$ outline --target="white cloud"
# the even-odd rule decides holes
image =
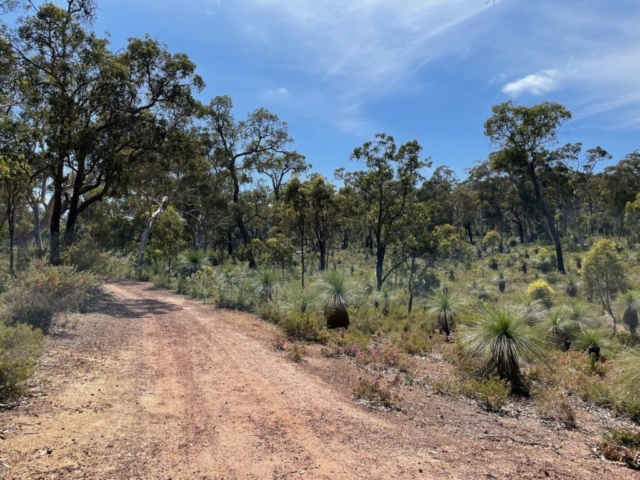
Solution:
[[[635,0],[618,0],[615,5],[604,5],[596,0],[567,0],[561,3],[554,0],[539,0],[539,2],[518,5],[504,1],[505,15],[496,28],[510,20],[519,28],[495,29],[496,34],[486,41],[502,46],[492,60],[494,72],[507,72],[509,78],[517,79],[502,86],[502,92],[514,99],[524,94],[541,95],[564,103],[573,111],[575,121],[589,120],[590,125],[608,129],[630,129],[640,126],[640,93],[637,80],[640,76],[640,31],[636,28],[640,21],[640,4]],[[522,21],[515,21],[514,16]]]
[[[280,87],[279,89],[273,90],[268,91],[267,94],[269,97],[278,97],[282,98],[285,97],[289,97],[290,94],[288,90],[284,87]]]
[[[543,70],[543,71],[533,74],[527,76],[506,84],[502,89],[502,92],[514,98],[527,93],[535,95],[542,95],[550,92],[558,88],[557,74],[557,70]]]

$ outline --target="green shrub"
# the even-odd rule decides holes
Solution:
[[[227,268],[216,277],[216,286],[218,294],[217,305],[221,308],[226,308],[245,311],[252,311],[256,303],[255,287],[254,276],[247,268]]]
[[[399,349],[404,352],[413,355],[417,355],[431,352],[433,345],[433,340],[426,332],[419,330],[415,330],[408,332],[402,332],[396,342]]]
[[[213,300],[216,296],[216,275],[213,268],[206,266],[199,271],[189,276],[184,279],[184,288],[185,294],[194,299],[203,300]]]
[[[0,324],[0,403],[15,398],[24,393],[26,380],[31,376],[36,365],[41,352],[42,333],[26,325],[9,326]]]
[[[307,341],[326,343],[328,339],[328,332],[320,327],[321,320],[314,314],[310,312],[303,313],[297,312],[292,312],[280,321],[279,325],[289,337]]]
[[[472,398],[479,402],[486,410],[493,412],[498,412],[507,404],[509,396],[511,392],[511,386],[509,382],[495,377],[491,377],[487,379],[471,379],[462,383],[460,389],[463,394]]]
[[[551,288],[547,282],[543,280],[538,280],[533,282],[528,286],[526,294],[529,301],[540,301],[545,307],[550,308],[553,303],[553,296],[555,295],[555,291]]]
[[[50,266],[36,265],[29,268],[17,277],[7,295],[10,323],[24,323],[40,329],[45,333],[49,331],[56,316],[61,314],[81,311],[100,291],[99,283],[94,275],[89,272],[78,272],[75,267],[67,266],[54,267]]]

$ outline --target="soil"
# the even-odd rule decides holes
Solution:
[[[48,338],[36,391],[14,408],[0,410],[0,479],[292,479],[484,479],[523,478],[602,479],[640,478],[640,473],[601,459],[594,451],[608,424],[581,410],[579,430],[561,430],[518,412],[502,416],[489,413],[469,401],[433,394],[414,386],[397,386],[397,410],[376,410],[355,401],[351,394],[360,377],[368,375],[346,358],[329,358],[320,354],[320,346],[308,348],[309,355],[302,363],[294,363],[275,347],[278,329],[252,315],[215,309],[142,283],[124,282],[105,286],[106,295],[91,311],[80,316],[78,328]]]

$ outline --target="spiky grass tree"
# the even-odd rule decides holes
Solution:
[[[573,298],[577,297],[578,293],[578,288],[579,284],[578,283],[579,281],[577,276],[572,273],[567,276],[564,288],[566,294]]]
[[[292,312],[306,313],[314,311],[318,303],[318,294],[314,289],[308,288],[304,289],[297,287],[287,289],[284,293],[284,301],[283,306],[287,311]]]
[[[568,320],[566,312],[562,309],[558,309],[550,312],[538,325],[539,328],[546,333],[551,343],[566,351],[570,349],[570,339],[573,332],[574,326],[572,322]]]
[[[585,328],[591,323],[590,310],[589,305],[583,302],[575,302],[568,305],[563,306],[567,320],[571,322],[576,328],[581,329]]]
[[[476,312],[476,319],[472,326],[462,329],[459,333],[460,342],[464,352],[471,357],[480,360],[485,366],[485,375],[497,374],[501,379],[509,381],[514,392],[527,394],[528,390],[522,370],[526,363],[546,360],[549,342],[544,332],[528,326],[525,308],[512,306],[488,306]]]
[[[585,352],[595,361],[599,361],[602,353],[602,349],[610,346],[610,336],[607,331],[601,329],[589,328],[585,328],[576,333],[572,344],[572,348],[578,351]]]
[[[448,337],[455,329],[456,321],[460,314],[463,307],[463,303],[459,297],[449,289],[443,289],[436,292],[429,297],[426,302],[427,311],[437,318],[439,327]]]
[[[183,274],[184,275],[189,276],[199,271],[206,266],[210,264],[208,259],[206,255],[203,251],[199,250],[189,250],[183,253],[182,253],[179,259],[180,268]]]
[[[619,390],[620,397],[624,400],[631,401],[634,403],[640,402],[640,348],[636,347],[625,349],[615,362],[615,382]]]
[[[495,279],[496,282],[498,286],[498,291],[499,289],[500,293],[504,293],[506,289],[506,277],[504,272],[500,271]]]
[[[276,291],[278,279],[278,275],[272,270],[257,271],[255,282],[255,290],[257,294],[263,301],[268,302],[272,301]]]
[[[357,285],[340,272],[340,271],[328,271],[318,282],[318,297],[324,308],[324,313],[328,329],[348,328],[350,323],[348,308],[355,304],[358,296]]]
[[[640,296],[635,292],[629,291],[622,296],[622,303],[624,308],[625,308],[622,320],[628,326],[631,333],[636,334],[639,319],[638,318],[638,312],[640,309]]]

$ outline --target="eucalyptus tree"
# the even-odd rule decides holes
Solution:
[[[195,74],[195,65],[183,54],[171,54],[158,42],[150,38],[129,40],[127,47],[117,52],[111,51],[108,40],[96,36],[87,20],[95,16],[95,4],[86,0],[67,0],[65,8],[46,2],[32,15],[20,18],[16,27],[8,33],[13,68],[20,72],[18,99],[21,109],[34,118],[44,118],[44,152],[52,180],[52,208],[50,224],[51,244],[50,260],[54,264],[60,263],[62,218],[66,210],[65,246],[73,243],[79,217],[93,204],[105,198],[114,191],[140,159],[163,139],[169,126],[192,114],[196,105],[191,95],[193,89],[200,90],[204,85],[200,77]]]
[[[250,114],[245,120],[237,121],[232,114],[233,102],[229,96],[219,96],[214,98],[204,110],[203,115],[209,131],[209,137],[207,142],[209,159],[213,167],[225,169],[230,176],[233,187],[232,203],[234,211],[233,215],[247,251],[250,268],[256,268],[257,264],[250,248],[252,238],[246,224],[247,213],[242,206],[241,197],[241,190],[243,186],[250,183],[258,165],[262,165],[264,173],[273,171],[268,162],[275,162],[274,158],[294,158],[293,154],[287,150],[287,146],[292,142],[287,125],[274,114],[261,107]],[[273,174],[277,185],[280,177]]]
[[[298,175],[309,171],[313,166],[307,163],[304,156],[296,152],[286,152],[282,154],[273,154],[267,155],[260,161],[256,163],[256,171],[268,178],[272,185],[274,197],[276,201],[280,201],[280,194],[282,187],[289,175]]]
[[[376,274],[377,290],[380,291],[385,281],[397,266],[385,270],[385,260],[388,247],[398,240],[395,229],[406,211],[409,203],[414,200],[413,194],[420,179],[422,179],[421,170],[431,166],[431,160],[421,158],[422,148],[416,140],[405,143],[398,148],[393,137],[385,134],[376,134],[374,141],[367,142],[354,150],[350,159],[364,163],[366,169],[352,172],[345,172],[343,168],[336,171],[336,175],[351,187],[360,200],[358,204],[359,212],[365,219],[374,237],[376,253]]]
[[[515,105],[510,101],[492,107],[493,114],[485,123],[485,134],[491,141],[499,146],[502,151],[492,157],[493,167],[510,171],[519,171],[528,176],[533,184],[537,202],[545,217],[551,237],[555,244],[558,268],[560,272],[565,273],[561,239],[554,220],[554,213],[548,205],[539,180],[539,171],[556,159],[549,148],[557,143],[557,131],[562,124],[571,118],[571,113],[563,106],[557,103],[546,102],[530,107]]]

